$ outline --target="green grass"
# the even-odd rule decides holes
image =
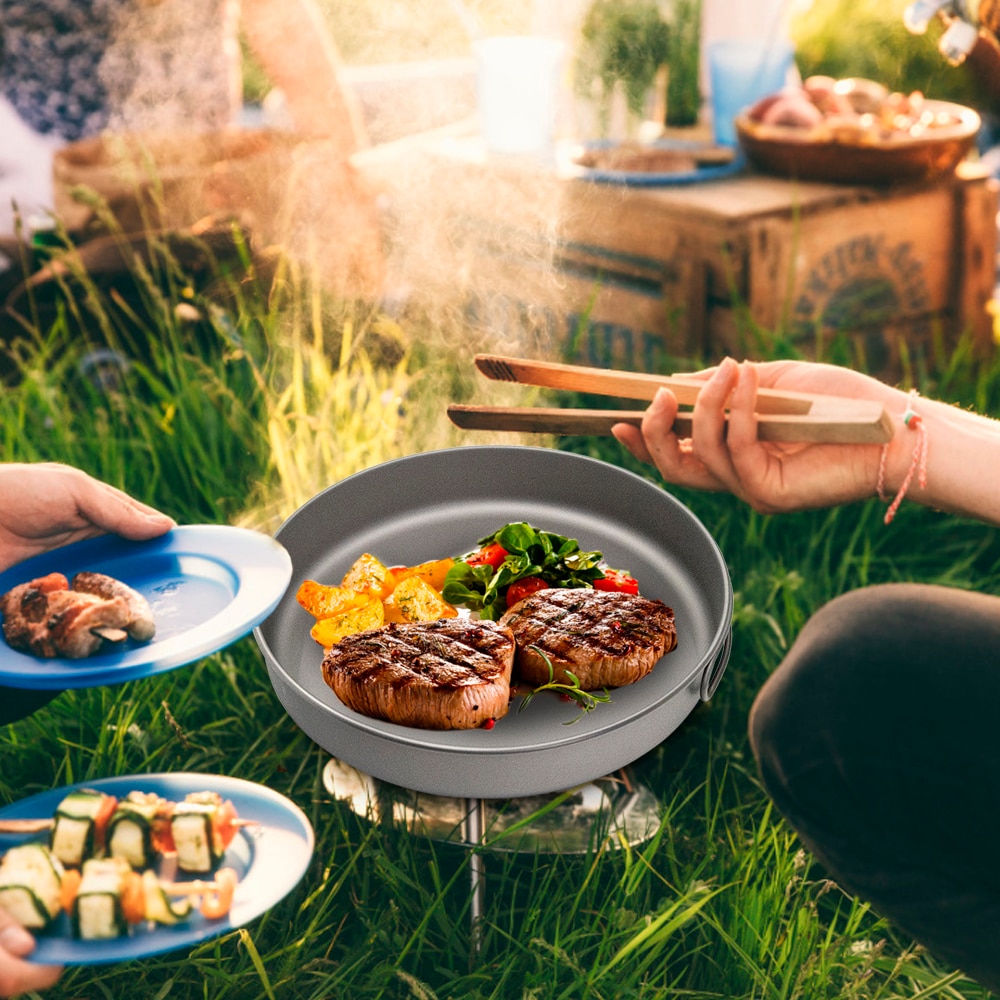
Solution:
[[[470,930],[469,853],[356,815],[325,791],[320,775],[328,757],[295,727],[272,692],[261,657],[251,637],[188,667],[122,686],[66,692],[31,718],[0,730],[0,803],[72,781],[152,771],[194,770],[257,781],[295,800],[314,824],[318,845],[306,877],[286,899],[246,927],[188,950],[102,969],[71,968],[50,995],[59,998],[323,998],[724,998],[728,1000],[985,998],[986,992],[901,938],[862,902],[845,896],[803,850],[760,790],[746,742],[746,716],[755,694],[813,609],[848,587],[909,578],[1000,591],[1000,547],[994,529],[954,522],[908,503],[888,530],[875,503],[776,518],[761,517],[726,496],[680,493],[723,548],[736,590],[733,654],[718,693],[667,740],[633,765],[633,775],[654,790],[662,808],[659,828],[648,843],[563,856],[486,852],[485,911],[478,954]],[[226,310],[164,265],[144,272],[128,296],[83,281],[38,328],[23,327],[19,374],[0,395],[0,459],[70,461],[189,522],[244,523],[271,530],[308,496],[353,472],[400,455],[458,443],[442,414],[444,400],[469,394],[468,358],[475,348],[454,330],[434,335],[418,315],[392,320],[330,301],[293,268],[281,269],[271,291],[218,274],[218,284],[228,290]],[[919,386],[960,403],[997,409],[1000,366],[975,363],[959,350]],[[117,387],[99,391],[77,372],[86,330],[137,357]],[[653,476],[609,441],[573,440],[562,445]]]

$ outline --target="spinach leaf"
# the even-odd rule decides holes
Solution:
[[[470,565],[464,560],[473,556],[473,551],[458,559],[447,575],[442,594],[449,603],[467,607],[492,620],[498,620],[506,610],[506,592],[511,583],[527,577],[539,577],[554,587],[591,587],[594,580],[603,577],[602,552],[581,550],[577,541],[555,533],[541,531],[526,522],[513,522],[505,525],[493,533],[479,540],[480,548],[497,543],[508,553],[496,571],[491,565]]]

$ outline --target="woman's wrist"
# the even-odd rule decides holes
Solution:
[[[882,487],[879,495],[891,505],[899,499],[996,524],[1000,522],[1000,423],[949,404],[916,396],[908,399],[901,409],[892,412],[896,430],[893,439],[885,446],[881,457]]]
[[[908,430],[905,417],[911,404],[910,395],[902,390],[888,389],[883,404],[892,422],[893,434],[890,440],[873,454],[868,479],[872,496],[892,499],[901,487],[911,460],[914,443]]]
[[[913,389],[907,394],[905,408],[895,419],[898,423],[892,439],[881,449],[876,487],[877,498],[888,505],[884,519],[886,524],[891,523],[908,492],[912,488],[922,490],[926,489],[929,445],[929,433],[927,423],[918,406],[919,394]]]

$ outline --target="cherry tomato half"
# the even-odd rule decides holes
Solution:
[[[550,588],[551,584],[540,577],[525,577],[510,584],[506,594],[506,604],[508,608],[512,606],[537,591]]]
[[[94,847],[101,852],[106,846],[106,835],[109,822],[117,806],[117,798],[111,795],[105,794],[103,798],[99,809],[93,819],[93,825]]]
[[[477,552],[465,558],[464,561],[471,566],[489,565],[496,569],[503,563],[509,553],[498,543],[490,543],[482,548]]]
[[[604,577],[593,581],[594,590],[614,591],[632,594],[638,594],[638,581],[625,571],[606,568]]]
[[[212,821],[213,829],[213,835],[217,838],[224,848],[228,846],[233,839],[238,829],[236,822],[238,818],[237,810],[231,801],[227,799],[222,802],[215,814]]]

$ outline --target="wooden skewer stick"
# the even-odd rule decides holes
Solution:
[[[197,879],[189,882],[160,881],[159,885],[167,894],[180,896],[187,895],[195,896],[217,891],[221,888],[227,888],[216,881],[209,881]]]
[[[46,831],[52,829],[55,824],[55,819],[27,818],[23,819],[0,819],[0,834],[28,834]],[[238,818],[231,821],[231,826],[238,829],[260,825],[260,821],[256,820]]]
[[[121,642],[128,638],[128,634],[125,630],[109,626],[96,626],[90,629],[92,634],[100,638],[113,643]]]
[[[50,829],[55,825],[55,819],[9,819],[0,821],[0,834],[26,834],[40,832]]]

